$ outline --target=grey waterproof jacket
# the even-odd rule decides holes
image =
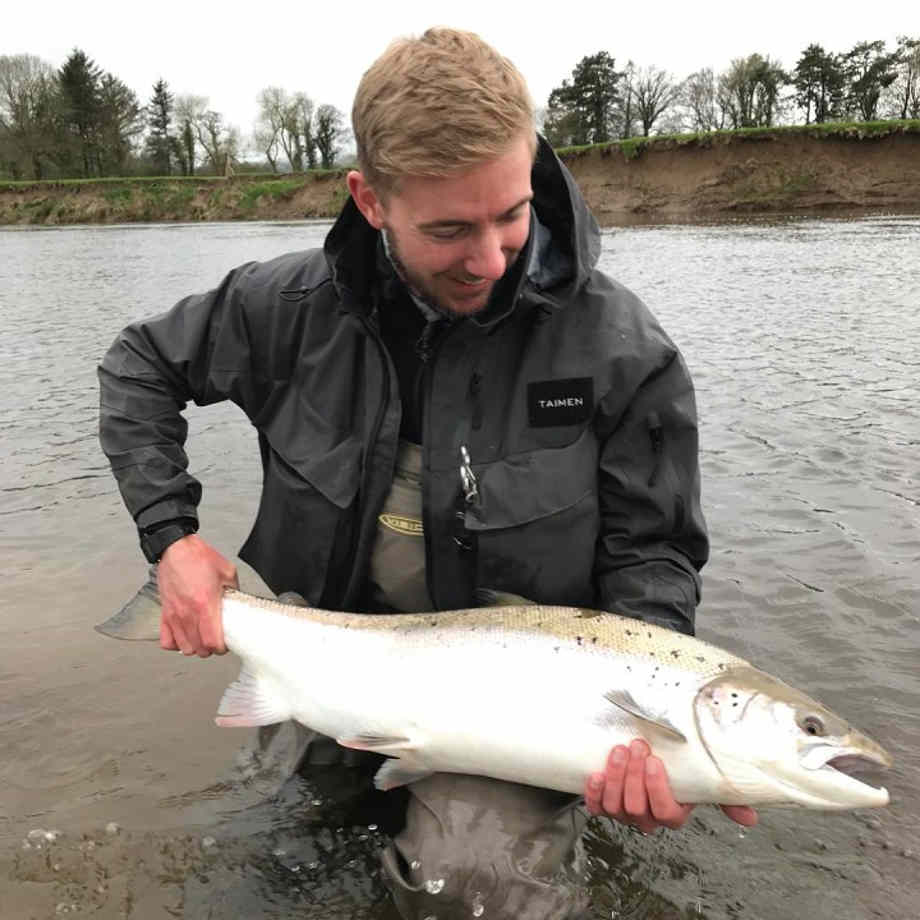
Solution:
[[[424,535],[429,592],[439,610],[470,606],[477,586],[511,592],[538,602],[609,609],[691,633],[708,543],[700,507],[696,411],[692,384],[679,352],[640,300],[597,269],[600,233],[569,173],[542,139],[534,167],[531,233],[510,290],[481,317],[442,324],[423,344]],[[350,200],[320,249],[235,268],[214,291],[184,299],[168,312],[130,326],[120,334],[100,365],[101,440],[128,508],[140,528],[178,517],[194,517],[202,488],[187,471],[183,409],[189,399],[204,405],[229,398],[242,408],[258,432],[265,477],[257,519],[240,554],[276,592],[296,590],[312,605],[348,610],[361,609],[377,518],[392,481],[401,413],[396,373],[379,332],[378,236]],[[463,489],[460,448],[467,450],[476,488]]]

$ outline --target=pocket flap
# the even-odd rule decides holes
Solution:
[[[597,489],[597,445],[591,430],[586,430],[574,443],[562,448],[541,449],[511,456],[474,470],[478,480],[479,500],[465,513],[465,525],[468,530],[481,531],[518,526],[558,513],[574,506]]]
[[[362,445],[354,438],[348,438],[330,446],[326,451],[308,454],[292,449],[292,445],[275,443],[270,432],[263,432],[273,452],[287,469],[289,474],[301,478],[333,504],[343,510],[351,505],[358,491],[361,475]]]

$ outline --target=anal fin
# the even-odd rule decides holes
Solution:
[[[262,726],[286,721],[292,717],[289,705],[267,681],[261,679],[244,665],[239,676],[226,690],[221,700],[215,721],[221,727]]]

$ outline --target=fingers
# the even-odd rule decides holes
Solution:
[[[163,621],[171,632],[175,641],[176,648],[185,655],[191,656],[205,651],[199,633],[195,606],[186,604],[180,605],[173,604],[168,607],[164,604]],[[209,650],[202,658],[211,654]]]
[[[648,815],[648,800],[645,781],[646,760],[650,752],[649,748],[643,741],[633,741],[630,746],[630,756],[626,767],[625,780],[623,786],[623,811],[634,819],[634,823],[638,826],[640,822],[644,823]]]
[[[161,616],[160,629],[160,647],[167,650],[179,650],[179,646],[175,639],[172,631],[166,621],[165,617]]]
[[[675,801],[669,785],[663,763],[657,757],[649,756],[646,761],[646,787],[650,811],[658,823],[671,829],[678,829],[687,821],[693,809],[693,805],[683,805]]]
[[[160,641],[163,648],[180,650],[184,654],[207,658],[213,653],[224,654],[227,650],[223,633],[222,614],[222,596],[224,586],[238,587],[238,578],[235,566],[197,535],[190,535],[170,545],[161,559],[158,574],[162,611]]]
[[[676,802],[670,789],[665,770],[660,759],[650,756],[650,749],[644,741],[635,739],[629,747],[617,746],[610,752],[604,773],[592,774],[586,783],[585,796],[586,807],[591,814],[602,814],[636,827],[644,833],[650,833],[662,825],[676,830],[685,823],[693,808]]]
[[[721,808],[728,817],[740,825],[748,827],[753,827],[758,823],[759,817],[757,813],[753,808],[746,806],[722,805]]]

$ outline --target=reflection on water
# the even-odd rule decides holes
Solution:
[[[920,218],[902,215],[845,221],[806,219],[711,226],[642,227],[605,232],[602,267],[645,299],[683,350],[698,389],[705,508],[714,540],[698,631],[810,692],[880,740],[894,755],[889,809],[853,815],[765,811],[760,827],[744,832],[713,809],[699,808],[687,828],[647,838],[596,823],[587,837],[587,860],[596,916],[605,918],[724,917],[913,917],[920,890],[918,811],[920,524],[918,381],[920,374]],[[0,230],[0,461],[0,552],[5,563],[0,626],[0,744],[0,917],[28,916],[72,905],[114,918],[130,892],[139,916],[232,917],[383,917],[390,911],[375,865],[382,832],[363,824],[309,829],[321,794],[297,781],[278,788],[278,766],[253,771],[245,733],[217,729],[210,720],[224,686],[236,675],[233,660],[177,661],[150,648],[102,640],[89,628],[124,602],[145,576],[133,529],[96,443],[96,363],[121,326],[212,284],[241,261],[320,244],[328,224],[295,223]],[[242,543],[255,510],[260,476],[253,429],[233,406],[189,410],[191,467],[204,482],[203,533],[228,555]],[[28,829],[62,830],[44,849],[19,850]],[[244,587],[260,589],[254,574],[243,571]],[[103,829],[112,820],[123,828],[111,836]]]

